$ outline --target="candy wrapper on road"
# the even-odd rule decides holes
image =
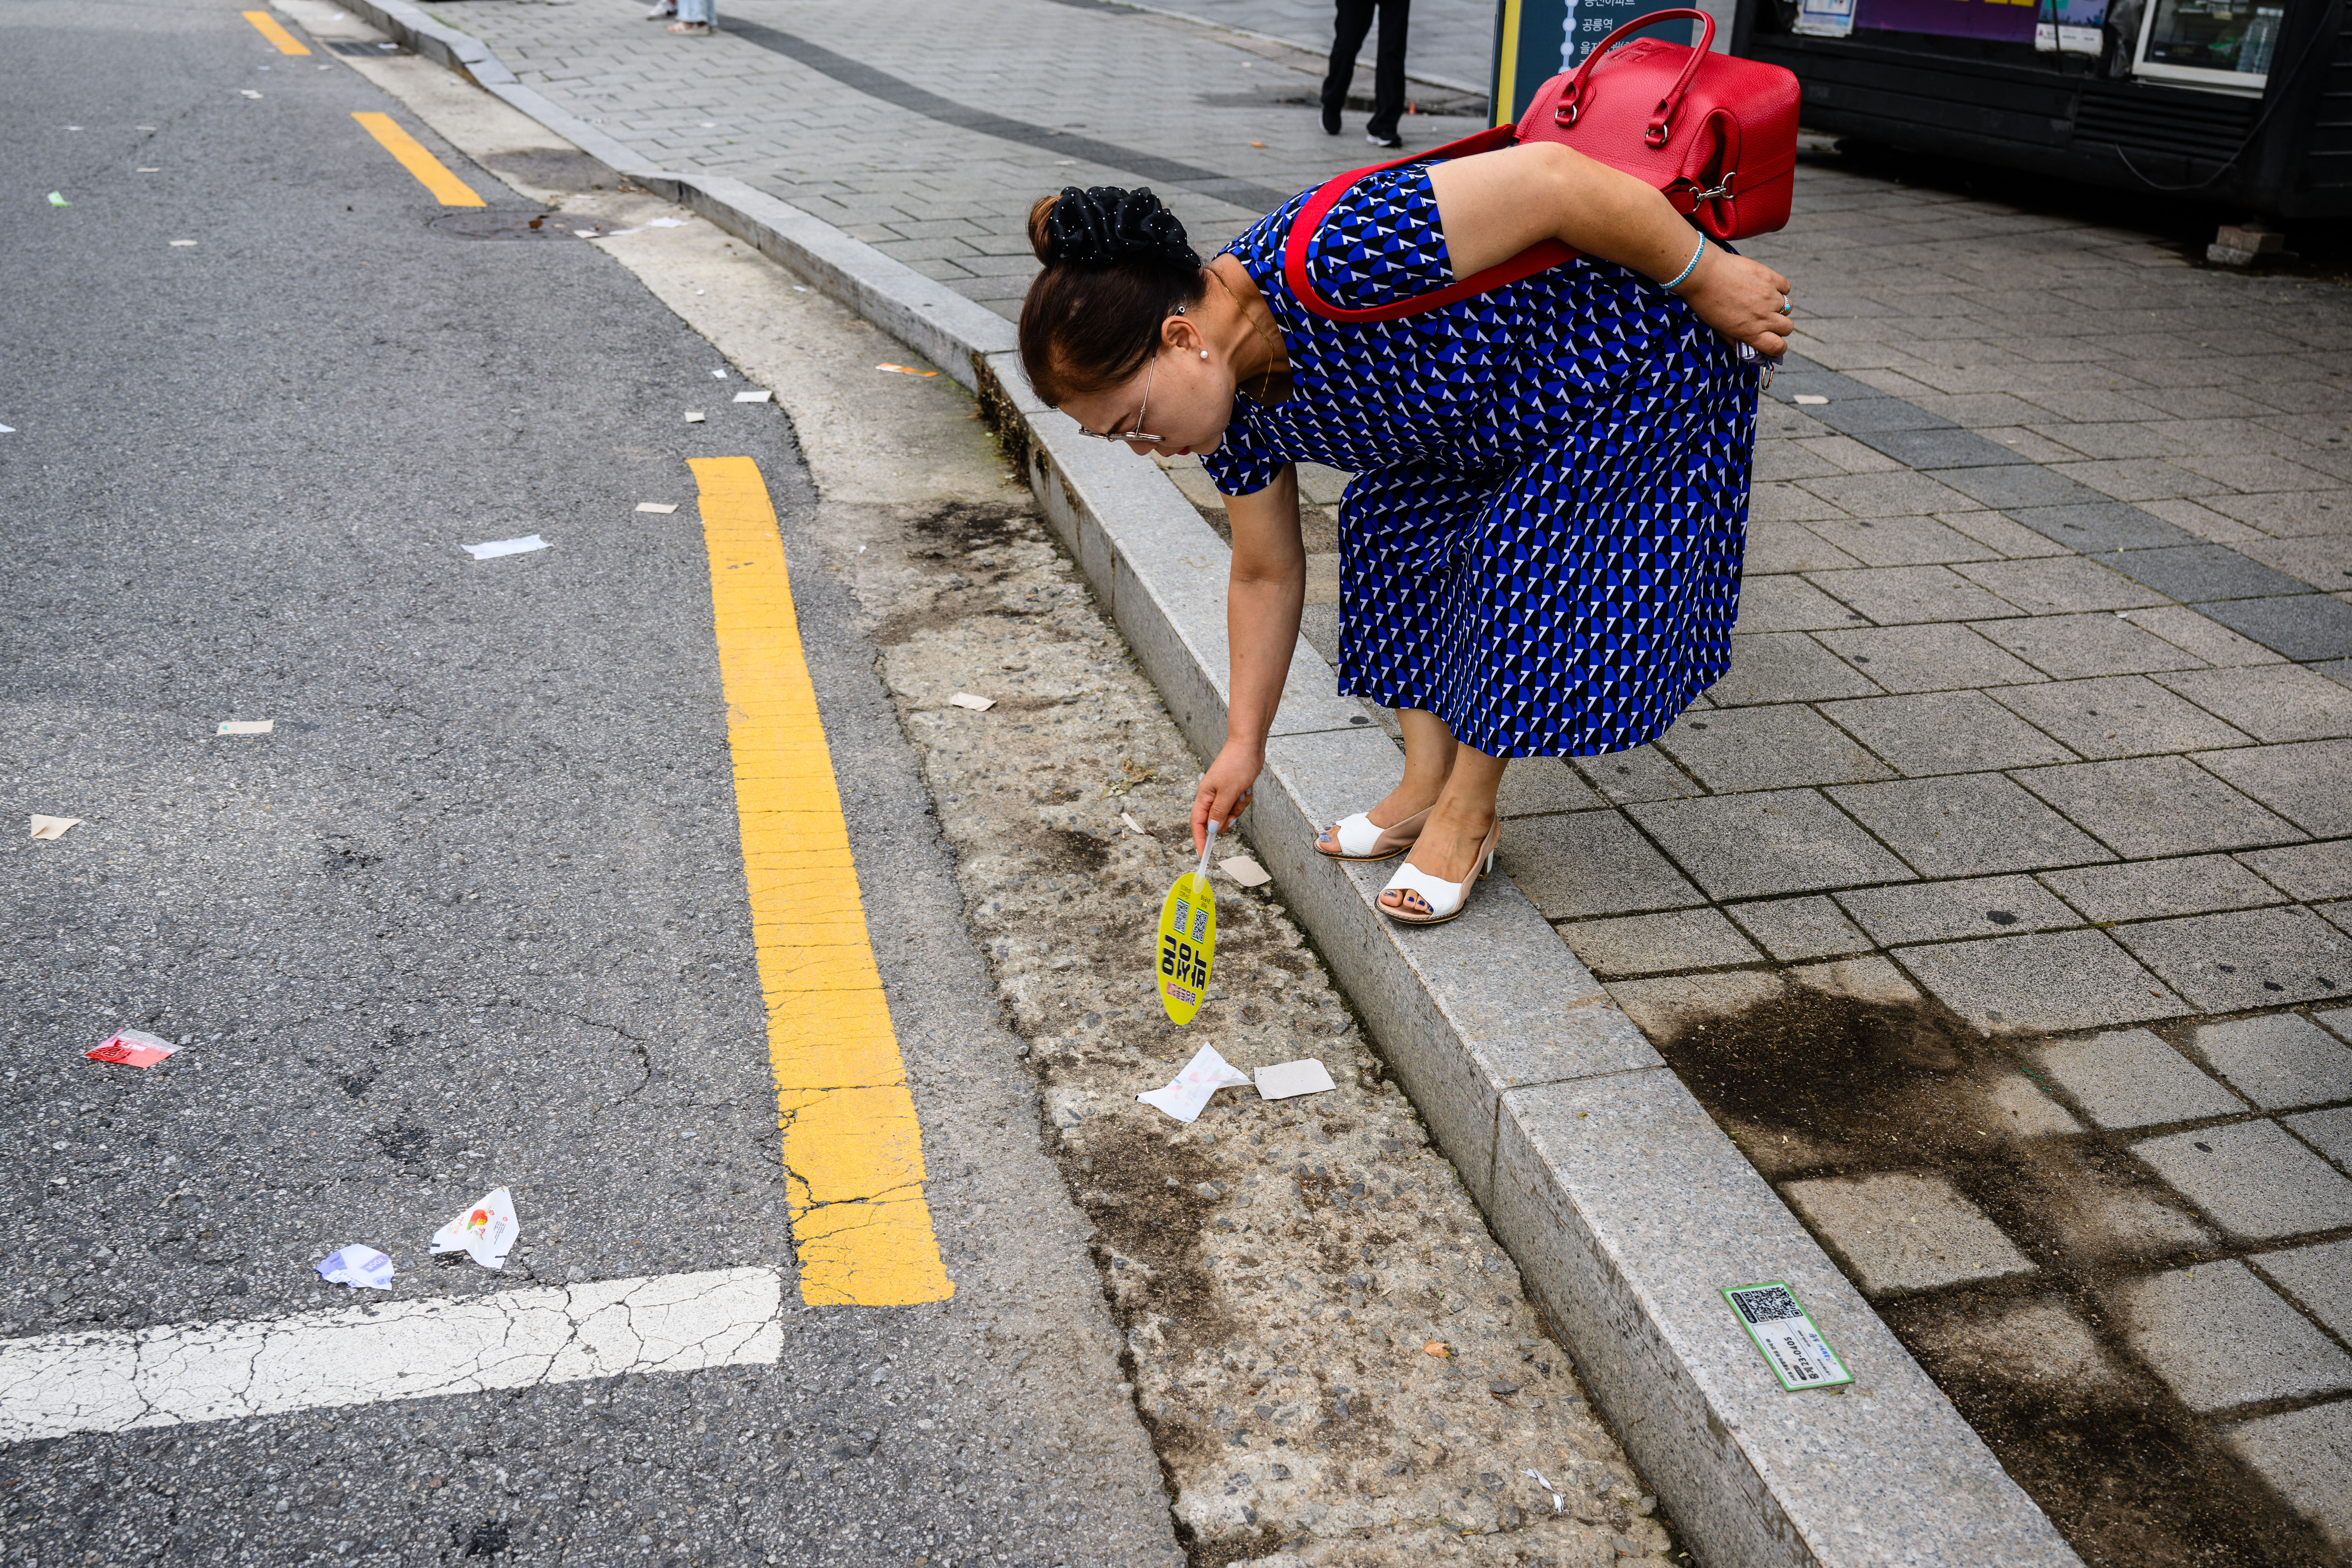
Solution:
[[[157,1064],[174,1053],[179,1047],[157,1037],[139,1030],[127,1028],[119,1030],[99,1046],[83,1053],[89,1059],[144,1068]]]
[[[499,1187],[439,1229],[432,1238],[429,1250],[435,1255],[463,1250],[480,1265],[493,1270],[499,1270],[519,1233],[519,1225],[508,1188]]]
[[[395,1271],[391,1259],[383,1253],[362,1245],[351,1245],[339,1249],[315,1266],[317,1271],[324,1280],[356,1288],[362,1287],[390,1290]]]

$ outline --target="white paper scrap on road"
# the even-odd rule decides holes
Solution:
[[[710,373],[715,379],[727,380],[728,373],[724,368],[715,368]]]
[[[169,245],[173,247],[185,247],[197,246],[198,241],[192,239],[175,239],[169,241]]]
[[[61,838],[69,828],[79,824],[81,819],[31,814],[30,818],[30,839],[53,840]]]
[[[685,422],[696,423],[706,422],[705,413],[689,411],[684,414]]]
[[[688,220],[667,217],[657,217],[650,220],[646,226],[668,228],[685,226]]]
[[[678,503],[639,502],[635,508],[636,512],[667,515],[677,512]]]
[[[381,1251],[361,1245],[351,1245],[339,1249],[316,1265],[316,1270],[324,1280],[354,1288],[366,1288],[388,1290],[392,1289],[395,1271],[391,1259]]]
[[[1153,1106],[1181,1122],[1194,1122],[1212,1097],[1221,1088],[1249,1086],[1251,1079],[1226,1062],[1213,1047],[1202,1047],[1173,1080],[1164,1088],[1139,1094],[1138,1100]]]
[[[1270,874],[1252,858],[1247,856],[1237,856],[1220,862],[1220,867],[1232,879],[1244,888],[1252,888],[1268,884],[1272,879]]]
[[[1798,405],[1825,405],[1830,400],[1826,395],[1795,394],[1793,400]]]
[[[0,425],[0,434],[16,433],[16,427]]]
[[[985,711],[995,706],[995,700],[983,698],[962,692],[956,692],[950,700],[950,704],[976,711]]]
[[[1139,836],[1149,837],[1147,831],[1130,814],[1123,812],[1119,815],[1121,822],[1131,831]]]
[[[518,538],[463,546],[477,562],[518,553],[532,552],[551,547],[551,543],[536,534]]]
[[[1261,1068],[1255,1075],[1255,1084],[1261,1097],[1269,1100],[1331,1090],[1337,1086],[1319,1059],[1308,1058]]]
[[[435,1255],[464,1250],[478,1264],[492,1270],[499,1270],[520,1231],[509,1191],[503,1186],[486,1194],[478,1203],[451,1220],[434,1235],[428,1250]]]
[[[257,1321],[189,1323],[117,1332],[79,1332],[0,1341],[0,1443],[258,1416],[288,1412],[562,1384],[634,1373],[688,1372],[720,1366],[775,1363],[781,1356],[782,1279],[773,1268],[744,1268],[423,1300],[383,1302]]]
[[[749,403],[762,404],[770,402],[772,396],[772,391],[768,389],[735,393],[733,400],[738,403]]]
[[[274,720],[259,720],[256,721],[224,721],[218,724],[216,733],[220,735],[240,735],[267,734],[274,732]]]
[[[261,92],[252,89],[239,89],[242,96],[257,100],[264,96]]]

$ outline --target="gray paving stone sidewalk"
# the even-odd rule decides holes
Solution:
[[[1428,80],[1484,91],[1491,72],[1495,9],[1491,0],[1412,0],[1408,35],[1407,72]],[[1314,51],[1329,49],[1334,24],[1334,0],[1150,0],[1153,9],[1177,13],[1215,24],[1270,36]],[[1363,47],[1369,55],[1377,40],[1377,27]]]
[[[490,0],[448,0],[433,15],[486,42],[524,82],[663,167],[731,175],[793,204],[1010,317],[1035,268],[1024,231],[1027,208],[1038,195],[1066,184],[1151,184],[1205,248],[1223,243],[1278,200],[1334,173],[1378,160],[1353,112],[1340,138],[1322,133],[1317,105],[1328,39],[1312,50],[1247,38],[1202,22],[1124,7],[1022,0],[911,0],[884,7],[826,0],[730,0],[711,38],[672,37],[632,0],[586,0],[562,7]],[[1483,100],[1416,92],[1416,107],[1468,112],[1409,114],[1402,128],[1408,147],[1435,145],[1482,128]],[[942,105],[962,119],[988,115],[1018,124],[1011,135],[987,134],[938,117]],[[1370,93],[1370,53],[1359,64],[1359,89]]]
[[[1962,1022],[1986,1053],[1938,1080],[1934,1108],[2063,1195],[2037,1209],[1898,1147],[1855,1163],[1830,1140],[1743,1144],[1941,1377],[2032,1352],[2042,1385],[2180,1412],[2184,1442],[2223,1447],[2336,1551],[2352,1551],[2352,295],[2324,282],[2207,270],[2150,237],[1857,174],[1813,146],[1790,229],[1748,246],[1794,279],[1801,332],[1761,416],[1745,586],[1732,669],[1656,744],[1618,756],[1516,763],[1506,786],[1505,864],[1566,941],[1655,1039],[1808,995]],[[1320,58],[1163,16],[1040,0],[860,7],[828,0],[739,0],[711,41],[673,39],[619,0],[557,7],[453,0],[435,11],[486,41],[530,84],[661,164],[738,175],[1009,314],[1031,274],[1022,216],[1036,194],[1066,183],[1154,183],[1207,244],[1234,233],[1275,196],[1366,160],[1360,138],[1325,139],[1311,104]],[[1335,651],[1338,473],[1309,469],[1310,639]],[[1451,139],[1475,121],[1414,117],[1409,146]],[[1213,523],[1222,509],[1195,465],[1170,470]]]

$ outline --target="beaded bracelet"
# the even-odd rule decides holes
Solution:
[[[1670,292],[1683,282],[1692,274],[1706,249],[1706,237],[1702,233],[1697,247],[1687,265],[1674,279],[1660,286],[1663,290]]]

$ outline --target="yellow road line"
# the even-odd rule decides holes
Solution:
[[[309,56],[312,51],[297,39],[265,11],[246,11],[241,15],[285,56]]]
[[[488,204],[445,166],[388,115],[373,111],[354,111],[352,117],[445,205],[481,207]]]
[[[946,1300],[952,1295],[924,1195],[921,1132],[870,943],[833,766],[797,626],[788,572],[770,494],[751,458],[688,459],[698,486],[758,965],[765,1002],[802,1299],[809,1304],[903,1305]]]

